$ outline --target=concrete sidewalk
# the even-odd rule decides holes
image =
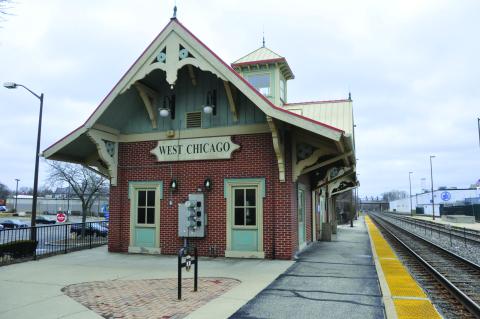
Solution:
[[[116,280],[123,281],[150,282],[146,279],[177,278],[177,256],[160,256],[108,253],[106,247],[92,249],[23,263],[0,267],[0,318],[70,318],[103,318],[94,312],[63,293],[60,289],[73,284]],[[199,258],[199,278],[211,277],[216,278],[231,278],[241,281],[231,289],[192,312],[187,318],[227,318],[292,265],[293,261],[250,260],[217,258]],[[187,273],[183,271],[184,277],[192,277],[192,272]],[[182,307],[182,303],[175,300],[177,307]],[[175,288],[171,293],[176,294]]]
[[[353,229],[347,225],[339,226],[337,235],[333,237],[331,242],[316,242],[300,255],[296,263],[252,300],[244,306],[231,317],[236,319],[245,318],[336,318],[380,319],[384,317],[384,308],[380,289],[369,240],[363,217],[354,222]]]

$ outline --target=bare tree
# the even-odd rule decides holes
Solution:
[[[12,1],[10,0],[0,0],[0,22],[2,22],[6,20],[5,16],[9,15],[11,14],[7,11],[12,8],[11,7]]]
[[[0,182],[0,199],[6,199],[7,197],[10,193],[10,191],[8,187],[4,184]]]
[[[82,204],[82,223],[86,222],[87,211],[90,211],[95,200],[107,186],[107,179],[103,176],[86,167],[80,165],[54,161],[46,161],[50,165],[47,179],[52,186],[61,187],[68,184],[72,191],[80,200]],[[82,235],[84,235],[84,229],[82,229]]]
[[[408,196],[406,191],[392,190],[388,192],[386,192],[381,195],[383,200],[387,201],[391,201],[405,198]]]
[[[25,186],[23,186],[18,189],[18,194],[25,195],[32,195],[33,193],[33,188],[31,187]]]

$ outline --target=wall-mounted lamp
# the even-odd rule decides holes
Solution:
[[[164,118],[166,118],[170,116],[171,120],[175,118],[175,95],[170,95],[172,96],[164,96],[163,102],[163,106],[159,109],[159,115]]]
[[[205,189],[210,190],[212,187],[212,180],[210,178],[206,178],[208,179],[205,179],[204,184]]]
[[[177,183],[176,179],[173,179],[170,183],[170,187],[171,191],[174,191],[178,189],[178,181]]]
[[[216,115],[216,90],[212,90],[207,92],[206,103],[203,107],[203,111],[205,114],[209,114]]]

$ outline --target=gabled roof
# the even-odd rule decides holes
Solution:
[[[170,36],[176,37],[196,50],[196,57],[207,61],[208,67],[212,70],[219,76],[230,82],[265,113],[267,115],[279,120],[304,129],[339,142],[344,132],[340,129],[332,126],[295,113],[281,107],[276,106],[234,70],[222,60],[210,49],[177,20],[173,18],[123,76],[115,86],[102,101],[93,113],[83,125],[48,148],[44,152],[47,158],[66,145],[70,143],[91,128],[105,111],[116,97],[127,88],[151,67],[150,60],[157,55],[164,41]]]
[[[281,56],[269,49],[265,47],[260,47],[260,48],[250,53],[234,62],[231,66],[234,68],[239,68],[245,66],[253,65],[270,64],[278,64],[284,76],[287,80],[294,79],[294,75],[292,71],[285,58]]]

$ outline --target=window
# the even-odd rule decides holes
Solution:
[[[234,226],[256,226],[257,222],[256,218],[257,212],[257,205],[256,200],[257,196],[256,192],[256,188],[234,188]]]
[[[282,102],[285,102],[286,101],[285,96],[285,80],[282,79],[280,82],[280,98]]]
[[[265,73],[263,74],[256,74],[247,76],[247,80],[261,93],[266,96],[270,96],[270,75],[269,73]]]
[[[137,195],[137,224],[155,224],[155,190],[138,190]]]

